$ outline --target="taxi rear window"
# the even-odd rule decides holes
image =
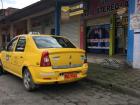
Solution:
[[[60,37],[50,36],[33,36],[33,39],[37,47],[37,48],[41,49],[46,48],[76,48],[68,39]]]

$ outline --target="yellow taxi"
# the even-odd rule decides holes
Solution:
[[[11,41],[6,48],[6,50],[1,52],[0,57],[0,67],[3,69],[0,69],[1,71],[5,72],[5,71],[13,74],[23,79],[23,83],[25,88],[29,91],[33,90],[40,84],[64,83],[67,83],[76,81],[86,77],[87,76],[87,72],[88,66],[86,57],[85,52],[84,50],[77,48],[67,39],[63,37],[59,36],[47,35],[19,35],[12,39]]]

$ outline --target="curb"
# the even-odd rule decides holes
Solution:
[[[105,88],[108,88],[115,91],[128,95],[138,98],[140,98],[140,91],[135,90],[124,86],[121,86],[107,82],[102,80],[92,79],[88,77],[87,79],[86,77],[86,80],[93,83],[101,86]]]

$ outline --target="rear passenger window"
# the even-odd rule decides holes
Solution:
[[[33,36],[33,40],[34,40],[36,45],[39,49],[46,48],[75,48],[75,46],[67,39],[61,37],[49,36]]]
[[[20,37],[17,44],[15,51],[20,52],[24,52],[26,43],[26,41],[25,37]]]

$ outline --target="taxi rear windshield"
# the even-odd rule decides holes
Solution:
[[[33,36],[33,39],[37,47],[37,48],[41,49],[46,48],[76,48],[68,39],[60,37],[50,36]]]

